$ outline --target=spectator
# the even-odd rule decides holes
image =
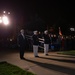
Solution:
[[[25,59],[24,56],[24,52],[26,48],[26,38],[24,33],[24,29],[21,29],[20,31],[20,35],[18,37],[18,45],[20,49],[20,59]]]

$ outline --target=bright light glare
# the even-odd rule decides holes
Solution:
[[[7,13],[10,14],[10,12]]]
[[[4,16],[3,16],[2,20],[5,25],[8,25],[9,23],[8,17]]]
[[[2,23],[2,20],[0,18],[0,23]]]
[[[2,23],[2,20],[0,16],[0,23]]]
[[[3,13],[6,13],[6,11],[3,11]]]

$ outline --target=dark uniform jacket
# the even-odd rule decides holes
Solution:
[[[33,45],[38,45],[39,44],[39,40],[37,35],[34,35],[32,36],[33,40]]]
[[[43,35],[44,39],[44,43],[46,44],[50,44],[51,40],[50,42],[50,37],[47,35],[45,34]]]

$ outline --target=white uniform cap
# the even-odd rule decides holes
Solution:
[[[44,33],[47,34],[48,32],[48,30],[45,30]]]
[[[35,31],[32,33],[37,34],[38,31]]]

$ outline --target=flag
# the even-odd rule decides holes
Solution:
[[[63,35],[62,34],[60,27],[59,28],[59,35]]]

